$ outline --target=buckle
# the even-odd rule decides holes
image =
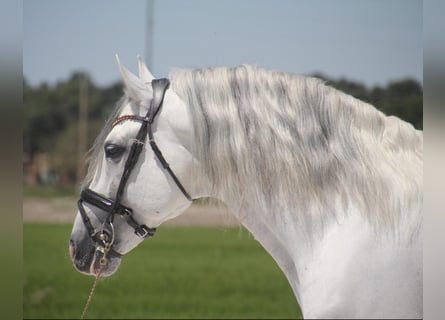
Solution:
[[[133,213],[131,209],[126,207],[121,206],[123,207],[122,208],[121,212],[118,213],[123,216],[124,215],[129,216]]]
[[[152,237],[154,234],[156,230],[156,228],[149,228],[145,225],[141,225],[136,228],[135,229],[135,234],[140,237],[145,238]]]

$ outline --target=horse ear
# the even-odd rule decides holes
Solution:
[[[118,55],[116,55],[117,64],[124,84],[125,90],[128,96],[134,101],[139,103],[144,102],[148,103],[151,98],[152,92],[151,86],[148,86],[140,79],[123,66],[120,62]]]
[[[138,58],[139,74],[139,78],[145,83],[151,82],[154,78],[150,71],[148,69],[143,59],[139,54],[137,57]]]

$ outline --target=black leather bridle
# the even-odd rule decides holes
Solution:
[[[169,174],[186,198],[191,202],[192,199],[181,183],[171,169],[154,140],[152,129],[152,125],[155,118],[162,106],[165,94],[168,88],[170,83],[168,79],[156,79],[152,81],[153,94],[153,98],[147,113],[144,117],[136,115],[125,115],[117,118],[112,122],[112,127],[121,122],[127,120],[134,120],[142,122],[135,141],[132,145],[125,163],[124,170],[114,200],[106,197],[88,188],[82,189],[78,203],[78,208],[84,224],[91,239],[95,242],[102,246],[108,245],[112,246],[114,239],[114,232],[113,219],[115,214],[119,214],[125,218],[127,223],[134,229],[136,235],[143,238],[148,238],[154,235],[156,228],[152,228],[148,227],[144,224],[140,224],[134,219],[132,209],[122,204],[121,199],[128,179],[133,169],[137,162],[146,140],[147,134],[152,150],[163,167]],[[92,205],[108,213],[108,215],[99,229],[94,227],[85,210],[84,203]],[[119,253],[113,250],[115,254],[120,255]]]

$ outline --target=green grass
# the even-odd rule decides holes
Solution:
[[[155,237],[144,242],[137,248],[125,256],[117,273],[111,277],[102,279],[99,284],[88,313],[88,318],[274,318],[300,318],[301,314],[287,280],[274,261],[246,230],[238,228],[166,227],[159,229]],[[23,312],[24,318],[43,318],[48,319],[79,318],[94,279],[83,275],[74,270],[68,255],[68,241],[71,230],[71,225],[39,224],[25,224],[23,232],[24,240],[24,273]]]

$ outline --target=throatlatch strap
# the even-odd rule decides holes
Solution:
[[[158,104],[153,108],[154,110],[150,117],[148,121],[148,136],[150,145],[154,153],[160,162],[163,167],[169,174],[183,194],[189,201],[194,201],[185,189],[177,177],[171,169],[168,163],[160,150],[155,142],[152,130],[152,124],[163,103],[166,91],[169,85],[169,79],[158,79],[152,81],[153,93],[153,100]]]

